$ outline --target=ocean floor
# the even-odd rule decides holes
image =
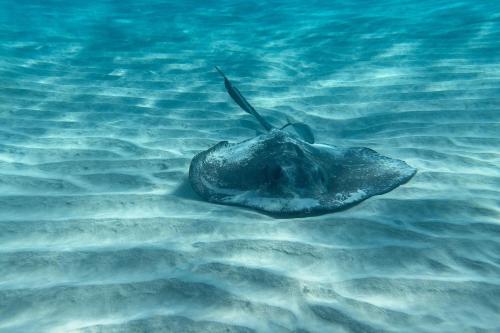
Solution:
[[[86,332],[353,332],[500,332],[500,1],[385,0],[377,1],[70,1],[0,0],[0,333]],[[365,146],[419,169],[412,181],[386,194],[373,197],[346,211],[309,218],[278,219],[247,209],[206,203],[197,197],[186,182],[191,157],[223,140],[238,142],[255,136],[260,130],[258,123],[231,101],[213,65],[220,66],[258,111],[275,126],[283,125],[288,117],[310,124],[318,142],[342,147]]]

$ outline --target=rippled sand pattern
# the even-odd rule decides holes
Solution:
[[[500,3],[496,1],[284,1],[280,2],[216,1],[21,1],[0,0],[0,332],[7,332],[454,332],[500,332]],[[366,146],[388,156],[401,159],[420,170],[409,183],[385,195],[374,197],[347,211],[312,218],[276,219],[245,209],[216,205],[197,200],[185,182],[191,156],[222,140],[239,141],[255,135],[260,126],[230,101],[213,66],[220,65],[259,111],[277,127],[289,116],[313,126],[318,142],[342,146]]]

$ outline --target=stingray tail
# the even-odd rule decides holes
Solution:
[[[221,75],[224,79],[224,84],[227,91],[233,100],[245,111],[250,114],[254,116],[264,128],[269,132],[273,127],[259,114],[257,112],[249,103],[243,96],[237,88],[233,86],[231,82],[219,68],[216,65],[215,68]]]

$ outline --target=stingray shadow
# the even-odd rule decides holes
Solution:
[[[191,185],[188,178],[183,178],[183,179],[179,186],[173,190],[170,194],[183,199],[201,202],[208,202],[205,200],[196,193],[191,186]]]

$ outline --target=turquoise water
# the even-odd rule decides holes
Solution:
[[[0,332],[500,332],[500,1],[293,1],[27,1],[0,0]],[[288,115],[313,127],[318,142],[345,147],[365,146],[414,166],[419,172],[410,182],[389,193],[371,198],[347,211],[310,218],[277,219],[249,210],[198,201],[185,184],[190,160],[197,153],[223,140],[237,142],[255,136],[260,126],[230,100],[213,65],[220,65],[261,114],[275,126],[284,124]]]

